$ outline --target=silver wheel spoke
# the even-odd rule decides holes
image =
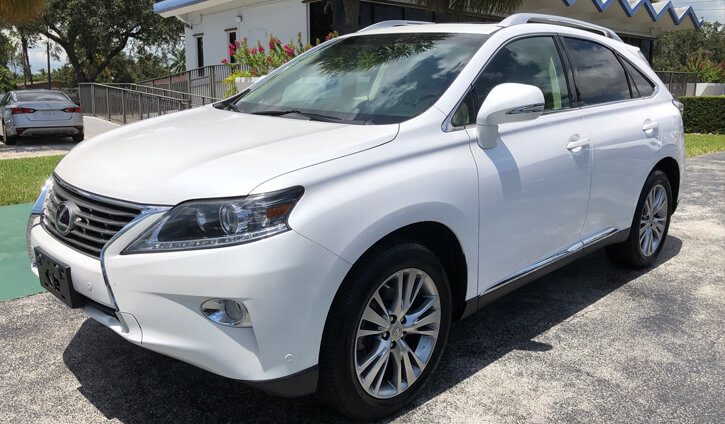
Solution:
[[[363,315],[363,319],[367,321],[375,324],[383,328],[387,328],[389,325],[389,320],[382,316],[372,308],[369,306],[367,306]]]
[[[383,281],[370,298],[363,312],[357,329],[354,355],[357,377],[363,389],[375,398],[392,398],[411,387],[415,382],[431,357],[438,338],[442,314],[440,310],[440,300],[435,282],[422,269],[408,268],[396,272]]]
[[[639,241],[641,253],[646,256],[650,256],[656,252],[660,245],[664,236],[668,215],[668,202],[667,193],[663,186],[658,184],[653,187],[648,194],[644,203],[640,219],[639,232]]]

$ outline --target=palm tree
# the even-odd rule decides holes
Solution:
[[[178,48],[174,50],[169,66],[171,73],[180,73],[186,71],[186,61],[185,48]]]
[[[33,21],[40,15],[46,4],[47,0],[0,0],[0,20],[5,22],[13,24]]]

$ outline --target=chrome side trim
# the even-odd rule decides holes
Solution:
[[[506,286],[522,278],[563,259],[581,250],[586,247],[613,235],[618,231],[615,228],[609,227],[581,241],[575,243],[566,249],[557,253],[526,268],[503,279],[491,287],[479,293],[479,296],[489,294]]]
[[[515,108],[510,110],[505,113],[507,114],[514,114],[535,113],[539,113],[544,111],[545,104],[541,103],[542,104],[535,104],[527,105]]]
[[[609,236],[615,233],[617,229],[612,227],[608,227],[582,240],[583,245],[586,246],[592,244]]]

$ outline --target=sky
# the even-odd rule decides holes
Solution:
[[[691,5],[695,11],[698,17],[703,18],[709,22],[713,22],[717,21],[721,23],[725,23],[725,0],[672,0],[673,5],[680,7],[684,7]]]

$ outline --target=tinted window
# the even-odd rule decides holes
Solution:
[[[636,96],[638,91],[639,96],[643,97],[647,97],[651,95],[654,91],[654,84],[647,79],[641,72],[628,62],[625,60],[623,60],[624,65],[631,79],[633,84],[636,89],[632,94]]]
[[[293,110],[359,124],[380,124],[401,122],[418,115],[433,105],[453,81],[486,39],[487,35],[434,33],[416,34],[400,34],[361,35],[343,39],[311,52],[278,73],[263,80],[260,85],[239,100],[236,107],[244,113],[273,113],[277,111]],[[300,114],[283,115],[292,118]]]
[[[587,105],[616,101],[631,98],[628,81],[624,69],[612,51],[597,43],[579,39],[564,38],[570,54],[570,58],[575,69],[576,82],[582,104]]]
[[[522,39],[511,42],[496,53],[477,80],[474,85],[477,105],[480,106],[490,91],[497,85],[504,83],[517,83],[533,85],[541,89],[544,95],[546,110],[559,110],[570,106],[567,84],[560,56],[553,38],[549,37],[535,37]]]
[[[458,127],[473,124],[475,123],[476,115],[476,111],[474,99],[473,95],[473,91],[469,91],[467,95],[464,98],[454,114],[451,119],[451,123],[454,127]]]
[[[71,100],[62,93],[54,92],[26,92],[18,91],[16,93],[16,97],[19,102],[32,101],[57,101],[68,102]]]

